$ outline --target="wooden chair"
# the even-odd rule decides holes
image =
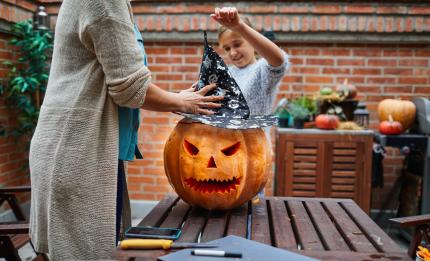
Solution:
[[[21,193],[30,192],[31,190],[30,186],[18,186],[16,187],[0,188],[0,207],[7,201],[17,220],[16,222],[0,223],[0,257],[4,258],[8,261],[20,261],[21,259],[18,254],[18,249],[30,242],[29,231],[29,226],[28,221],[23,212],[18,202],[16,195],[17,193]],[[36,253],[37,255],[34,260],[48,260],[44,254],[40,254]]]
[[[390,221],[397,223],[402,227],[416,227],[410,243],[408,251],[408,255],[415,259],[418,246],[421,244],[423,239],[428,246],[430,243],[430,213],[425,215],[411,216],[407,217],[397,218],[390,219]]]

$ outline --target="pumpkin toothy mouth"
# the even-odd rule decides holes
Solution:
[[[234,177],[232,179],[228,180],[219,180],[211,179],[197,180],[193,178],[189,178],[185,179],[185,182],[190,188],[199,192],[206,193],[228,193],[234,191],[236,191],[238,186],[240,185],[241,177],[238,178]]]

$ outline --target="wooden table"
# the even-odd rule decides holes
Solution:
[[[204,242],[214,240],[229,235],[235,235],[323,260],[410,260],[392,239],[370,219],[368,215],[360,209],[356,203],[350,199],[310,198],[269,197],[256,204],[248,203],[239,208],[229,211],[215,211],[211,212],[198,208],[189,206],[175,195],[169,195],[157,204],[154,209],[138,224],[152,226],[182,228],[182,234],[178,242]],[[118,250],[114,251],[119,260],[155,260],[159,256],[170,253],[163,250]]]

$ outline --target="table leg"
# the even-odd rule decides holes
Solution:
[[[0,251],[1,255],[0,256],[5,258],[8,261],[21,261],[21,259],[16,248],[14,246],[9,236],[0,236]]]
[[[421,203],[421,214],[430,214],[430,137],[428,137],[427,146],[424,160],[423,181],[423,191]]]

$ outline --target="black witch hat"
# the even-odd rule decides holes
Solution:
[[[230,73],[223,59],[214,51],[212,47],[208,45],[206,32],[204,32],[204,49],[198,84],[196,88],[199,90],[208,84],[216,83],[217,88],[207,93],[209,95],[224,96],[224,100],[221,101],[222,107],[215,109],[215,115],[201,115],[181,113],[185,117],[216,127],[232,129],[244,129],[265,127],[275,125],[277,121],[276,115],[256,115],[250,116],[250,110],[240,88]]]

